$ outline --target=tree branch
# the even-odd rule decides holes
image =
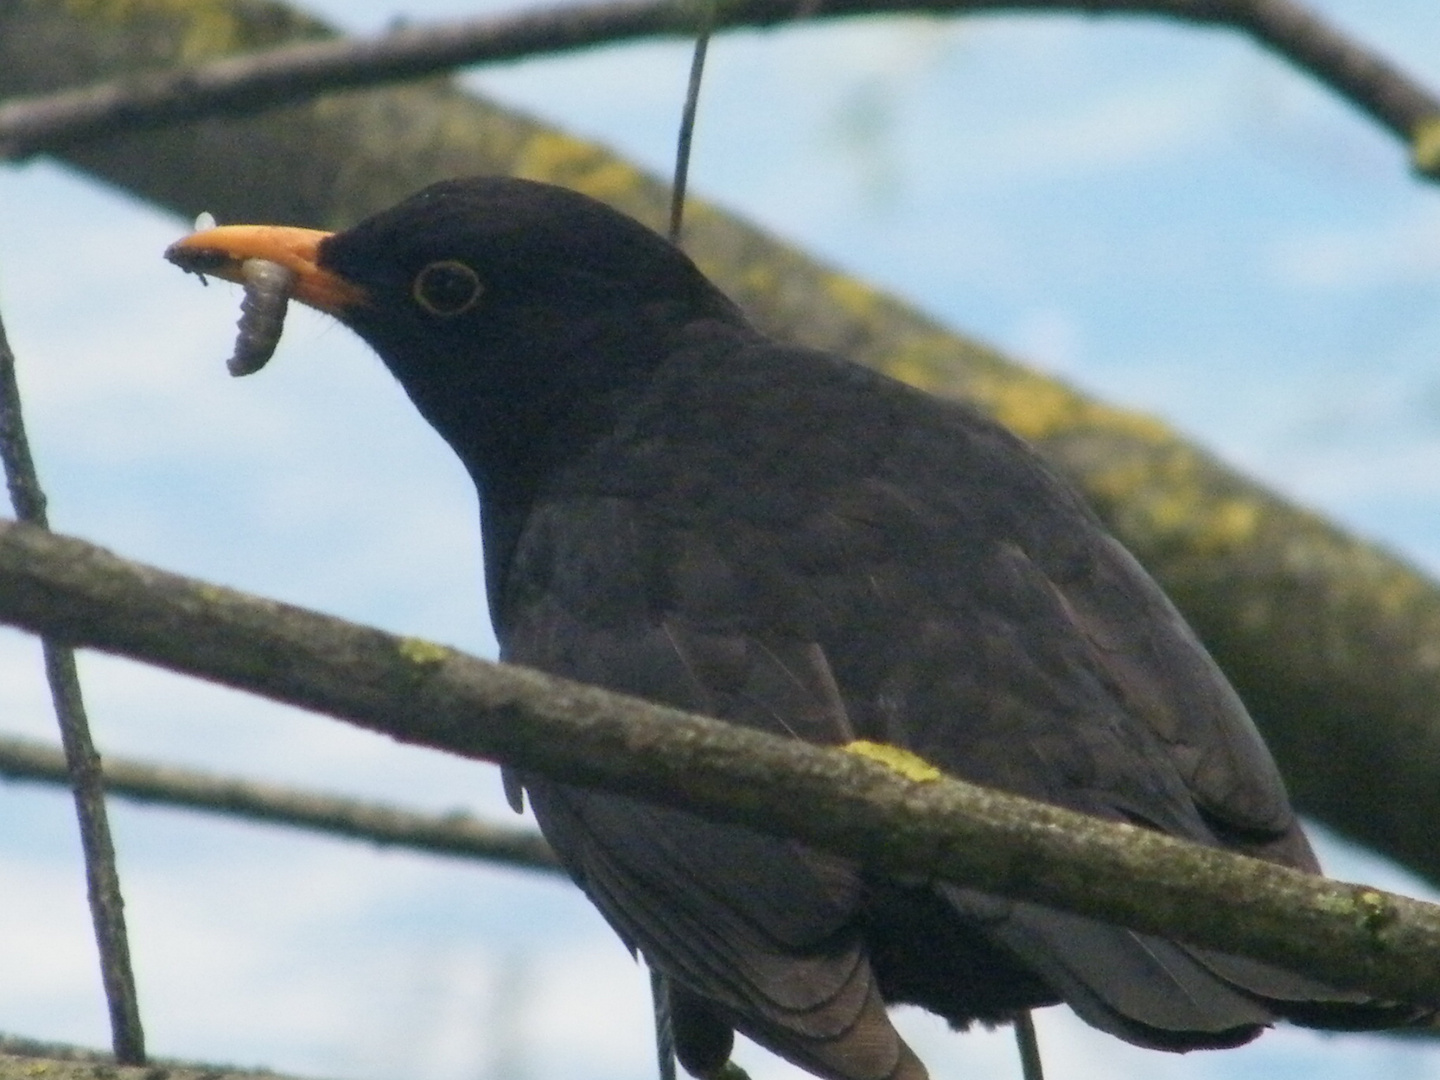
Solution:
[[[484,760],[499,760],[569,782],[597,786],[816,844],[892,873],[942,878],[989,892],[1061,907],[1140,930],[1273,962],[1332,984],[1398,1000],[1440,1005],[1440,907],[1322,878],[951,780],[916,782],[858,755],[778,738],[516,667],[489,663],[420,639],[403,638],[122,560],[101,549],[19,523],[0,524],[0,621],[313,709],[401,739]]]
[[[375,38],[309,42],[167,71],[149,73],[0,106],[0,157],[21,157],[94,138],[114,136],[208,116],[250,114],[338,90],[362,88],[438,74],[462,66],[513,60],[649,38],[694,36],[694,20],[685,5],[669,0],[613,0],[594,4],[568,4],[426,27],[405,27]],[[1255,38],[1350,101],[1410,146],[1416,170],[1432,179],[1440,178],[1440,99],[1397,66],[1292,0],[834,0],[814,5],[790,0],[733,0],[716,6],[716,29],[769,27],[787,22],[894,14],[944,14],[1048,12],[1154,16],[1200,24],[1230,26]]]
[[[1220,20],[1242,29],[1351,102],[1408,145],[1415,172],[1432,180],[1440,180],[1440,99],[1383,55],[1368,49],[1313,12],[1292,0],[1223,0],[1216,6],[1228,10]]]
[[[325,834],[437,854],[479,859],[548,873],[561,870],[545,839],[532,830],[499,827],[460,813],[428,815],[382,804],[108,755],[102,761],[102,779],[107,793],[137,802],[177,807],[311,830]],[[0,777],[62,785],[69,782],[62,753],[44,743],[13,737],[0,737]]]
[[[144,1038],[123,910],[123,898],[107,814],[98,756],[92,739],[73,650],[45,636],[42,643],[45,670],[62,743],[84,859],[88,901],[108,1010],[114,1053],[120,1063],[135,1065],[145,1062]],[[48,528],[46,502],[26,434],[13,354],[3,324],[0,320],[0,456],[11,502],[18,517],[43,529]]]
[[[284,1076],[265,1070],[242,1069],[206,1064],[156,1061],[148,1066],[117,1065],[113,1057],[76,1047],[46,1043],[0,1035],[0,1080],[166,1080],[288,1080]]]

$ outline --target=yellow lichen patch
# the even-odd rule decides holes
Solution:
[[[719,223],[723,224],[724,218],[716,207],[705,201],[691,198],[687,195],[685,210],[685,227],[697,227]]]
[[[879,292],[854,278],[838,274],[827,274],[824,279],[825,290],[843,311],[857,319],[868,320],[872,318],[879,301]]]
[[[451,650],[439,644],[418,637],[407,637],[400,640],[399,653],[407,660],[416,665],[431,666],[439,664],[450,656]]]
[[[123,25],[145,17],[175,19],[181,27],[176,59],[182,61],[194,61],[235,51],[242,46],[240,23],[232,6],[220,0],[65,0],[66,11],[78,18]]]
[[[1410,610],[1417,601],[1429,595],[1430,586],[1424,579],[1414,574],[1399,572],[1390,572],[1380,576],[1372,577],[1367,584],[1369,595],[1373,596],[1381,613],[1388,617],[1397,617]]]
[[[1197,538],[1196,546],[1207,554],[1240,547],[1252,541],[1261,521],[1261,507],[1255,499],[1230,498],[1221,500],[1204,514],[1200,534]]]
[[[955,340],[943,335],[925,335],[908,341],[879,359],[878,365],[883,372],[920,389],[933,392],[943,392],[949,387],[959,385],[962,377],[963,358],[957,352]]]
[[[1213,556],[1253,543],[1263,524],[1265,508],[1261,499],[1249,495],[1219,496],[1212,488],[1209,468],[1198,455],[1177,444],[1169,454],[1133,456],[1087,474],[1083,485],[1088,495],[1106,504],[1124,508],[1123,515],[1137,527],[1157,537],[1180,537],[1193,553]]]
[[[1148,415],[1097,404],[1058,382],[1022,369],[1007,368],[978,378],[970,386],[970,395],[1005,426],[1025,438],[1038,441],[1084,427],[1096,428],[1140,439],[1153,445],[1171,442],[1175,436],[1164,423]]]
[[[121,23],[139,16],[154,14],[181,14],[188,5],[186,0],[64,0],[64,8],[67,13],[81,19],[102,19],[114,23]]]
[[[1378,931],[1395,920],[1397,914],[1388,898],[1377,890],[1365,889],[1356,896],[1356,909],[1362,923],[1370,932]]]
[[[1323,912],[1341,916],[1353,914],[1357,909],[1353,898],[1343,894],[1324,894],[1314,899],[1314,906]]]
[[[1188,531],[1199,515],[1193,489],[1169,489],[1142,504],[1154,534],[1171,536]]]
[[[1197,554],[1213,556],[1252,542],[1262,523],[1263,507],[1259,500],[1250,496],[1217,496],[1207,482],[1208,470],[1200,457],[1187,448],[1177,447],[1158,467],[1152,466],[1142,482],[1152,488],[1149,498],[1137,497],[1138,506],[1155,534],[1184,536],[1190,549]]]
[[[864,740],[855,740],[842,747],[845,751],[877,762],[917,783],[935,782],[944,775],[939,769],[914,753],[893,745]]]
[[[1416,171],[1432,177],[1440,176],[1440,115],[1432,115],[1424,118],[1416,124],[1411,134],[1411,156],[1412,164]]]
[[[1081,415],[1080,402],[1075,394],[1055,384],[1036,378],[1027,377],[1022,380],[990,385],[993,393],[987,399],[997,420],[1024,438],[1040,440],[1077,425]]]
[[[591,143],[558,132],[544,131],[536,134],[528,140],[512,172],[519,177],[562,185],[602,201],[613,202],[635,192],[641,185],[641,174],[634,168],[607,154]]]
[[[586,142],[554,131],[541,131],[533,135],[526,143],[524,149],[513,170],[514,175],[524,178],[551,182],[558,177],[590,167],[597,155],[596,147]]]
[[[575,181],[572,186],[583,193],[601,201],[615,202],[636,192],[641,184],[641,173],[621,161],[611,159],[600,163]]]
[[[204,603],[212,605],[218,604],[229,598],[232,594],[222,587],[207,583],[201,583],[196,589],[196,594]]]
[[[1325,895],[1316,899],[1316,906],[1322,911],[1353,920],[1358,927],[1377,935],[1398,918],[1398,913],[1388,896],[1371,888],[1359,887],[1349,894]]]
[[[780,283],[780,277],[773,264],[762,261],[754,261],[747,265],[741,277],[741,287],[748,293],[764,295],[769,294],[776,290]],[[701,268],[712,276],[717,276],[718,266],[712,268],[707,265]]]
[[[930,391],[935,389],[938,384],[935,368],[913,357],[902,356],[886,364],[884,369],[886,374],[919,389]]]
[[[1143,441],[1153,446],[1158,446],[1175,443],[1176,436],[1171,427],[1161,420],[1148,414],[1105,406],[1086,401],[1085,406],[1090,423]]]
[[[1152,472],[1145,460],[1128,458],[1118,464],[1114,464],[1087,474],[1084,487],[1091,497],[1118,504],[1130,503],[1133,496],[1151,480]]]

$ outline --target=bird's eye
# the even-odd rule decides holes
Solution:
[[[456,260],[443,260],[428,264],[415,277],[412,287],[412,297],[424,310],[435,316],[448,318],[459,315],[473,307],[484,289],[476,273],[468,265]]]

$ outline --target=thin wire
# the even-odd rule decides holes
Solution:
[[[693,134],[708,45],[714,27],[716,12],[716,0],[702,0],[701,21],[696,38],[685,101],[679,130],[671,205],[669,239],[677,246],[680,242]]]
[[[1031,1011],[1025,1010],[1016,1015],[1014,1022],[1015,1035],[1021,1060],[1023,1080],[1044,1080],[1041,1057]]]
[[[119,1064],[138,1065],[145,1063],[144,1041],[123,913],[123,903],[104,799],[100,760],[91,740],[73,650],[46,639],[42,641],[45,667],[72,785],[87,878],[87,889],[110,1018],[113,1053]],[[18,519],[48,529],[46,504],[25,433],[13,353],[0,320],[0,454],[11,501]]]
[[[666,977],[652,966],[650,974],[659,1080],[677,1080],[674,1040],[673,1017]]]

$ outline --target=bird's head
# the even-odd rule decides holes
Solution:
[[[588,426],[608,397],[651,370],[674,346],[674,336],[699,319],[744,322],[738,311],[677,248],[642,225],[597,201],[563,188],[511,178],[486,177],[440,182],[340,233],[272,226],[228,226],[195,233],[172,246],[166,256],[184,269],[240,282],[246,259],[278,262],[296,274],[291,296],[346,323],[374,348],[423,413],[475,471],[506,442],[515,450],[533,450],[541,428],[553,435]]]

